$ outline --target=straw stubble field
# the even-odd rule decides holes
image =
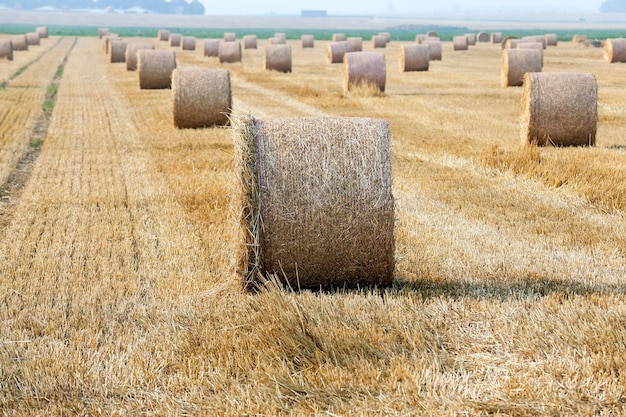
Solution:
[[[2,82],[28,61],[38,60],[0,90],[1,180],[6,182],[29,146],[40,107],[57,66],[69,52],[39,156],[25,169],[30,173],[25,185],[3,195],[0,225],[0,407],[4,415],[421,415],[612,415],[626,412],[626,332],[625,105],[621,66],[604,63],[601,51],[564,44],[546,50],[543,70],[593,72],[599,84],[599,122],[596,148],[520,148],[521,88],[500,88],[500,46],[480,44],[458,53],[445,42],[442,61],[431,62],[429,72],[405,73],[398,71],[399,41],[385,47],[387,74],[385,94],[360,89],[343,94],[341,65],[326,63],[324,40],[307,50],[292,40],[292,73],[265,72],[261,39],[257,50],[244,50],[242,63],[226,64],[203,56],[202,50],[177,52],[178,65],[230,69],[234,112],[266,120],[280,117],[327,116],[377,117],[389,121],[393,150],[393,190],[396,201],[396,282],[391,289],[310,293],[270,289],[254,294],[242,292],[234,276],[237,224],[230,209],[233,198],[233,150],[230,128],[176,129],[172,121],[171,90],[140,90],[136,73],[108,61],[97,38],[72,39],[51,37],[9,63],[0,61]],[[171,48],[154,38],[157,49]]]

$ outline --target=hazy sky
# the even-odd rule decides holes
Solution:
[[[503,12],[515,10],[546,10],[557,11],[598,10],[603,0],[525,0],[521,1],[491,0],[462,1],[458,0],[431,0],[427,1],[403,0],[363,0],[269,0],[265,1],[253,0],[200,0],[205,6],[208,14],[230,14],[234,15],[257,14],[266,14],[270,13],[298,15],[302,9],[326,10],[330,15],[339,14],[367,14],[390,13],[397,14],[413,12],[454,11],[484,10],[489,9],[496,12]]]

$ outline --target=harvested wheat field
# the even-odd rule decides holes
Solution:
[[[428,72],[401,72],[398,67],[402,42],[391,41],[384,49],[387,70],[385,91],[359,88],[344,93],[342,67],[326,62],[326,40],[316,39],[314,48],[302,48],[300,38],[286,40],[292,47],[292,73],[265,70],[263,48],[243,50],[241,62],[219,64],[201,49],[176,53],[177,67],[226,68],[231,76],[233,115],[265,121],[305,117],[360,117],[386,120],[391,141],[395,248],[394,282],[391,287],[293,291],[271,278],[256,291],[245,291],[236,270],[240,234],[232,126],[177,130],[172,117],[172,90],[140,90],[137,73],[109,62],[96,32],[93,37],[49,37],[8,61],[0,61],[0,329],[0,411],[6,416],[359,415],[519,415],[605,416],[626,414],[626,102],[622,68],[607,63],[600,48],[580,48],[567,41],[545,50],[543,72],[594,73],[598,88],[598,121],[595,147],[535,147],[520,143],[522,88],[500,88],[501,45],[483,42],[454,54],[452,42],[443,42],[443,61],[432,61]],[[172,49],[157,39],[124,37],[124,41],[153,43],[156,49]],[[374,51],[374,45],[363,42],[363,51]]]

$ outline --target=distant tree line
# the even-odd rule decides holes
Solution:
[[[64,0],[0,0],[0,5],[12,8],[19,8],[25,10],[31,10],[43,7],[52,7],[62,9],[105,9],[110,7],[114,9],[127,9],[137,7],[145,9],[155,13],[166,14],[204,14],[205,10],[204,5],[197,0],[191,0],[190,2],[183,0],[172,0],[168,1],[162,0]]]
[[[616,13],[621,13],[626,12],[626,0],[607,0],[602,3],[600,8],[601,12]]]

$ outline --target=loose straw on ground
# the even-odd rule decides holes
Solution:
[[[523,85],[524,75],[529,72],[541,72],[542,68],[542,62],[541,53],[535,49],[506,49],[502,51],[501,66],[501,87],[518,86]]]
[[[172,73],[173,116],[174,124],[177,128],[197,128],[218,125],[229,125],[229,116],[232,106],[232,98],[229,72],[225,69],[217,69],[194,67],[183,67],[175,69]]]
[[[264,62],[265,69],[288,73],[292,71],[292,56],[291,45],[286,44],[282,45],[278,44],[279,45],[268,45],[265,47]]]
[[[381,92],[385,92],[386,76],[386,66],[384,53],[380,52],[350,52],[345,54],[343,60],[344,94],[356,87],[372,87]]]
[[[428,71],[429,67],[429,59],[430,51],[428,45],[420,44],[407,44],[401,45],[400,54],[400,72],[419,71]]]
[[[140,89],[164,89],[171,88],[171,79],[172,73],[176,67],[176,55],[175,51],[167,50],[155,50],[143,49],[137,51],[138,61],[138,73]]]

